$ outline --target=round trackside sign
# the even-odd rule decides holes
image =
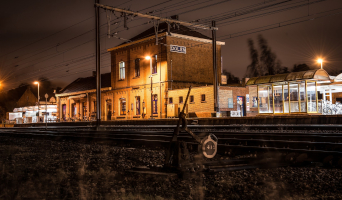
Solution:
[[[217,151],[217,140],[216,136],[213,135],[214,134],[209,134],[204,140],[202,147],[203,155],[207,158],[212,158],[216,155]],[[215,140],[212,139],[212,135],[213,136],[213,137]]]

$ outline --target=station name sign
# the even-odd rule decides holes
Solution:
[[[186,54],[186,47],[184,46],[170,45],[170,50],[171,52],[182,53]]]

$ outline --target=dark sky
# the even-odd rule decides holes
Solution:
[[[215,18],[218,29],[217,39],[227,44],[222,48],[223,68],[241,78],[245,75],[246,69],[250,62],[247,44],[247,39],[252,38],[255,42],[258,35],[262,34],[283,65],[291,69],[294,64],[306,63],[314,67],[319,67],[315,60],[319,57],[323,57],[325,61],[323,67],[332,74],[342,70],[342,0],[198,0],[152,0],[148,1],[128,0],[100,0],[101,4],[114,6],[144,13],[154,11],[154,15],[165,17],[177,14],[182,21],[191,21],[200,19],[199,23],[210,25],[211,20]],[[41,77],[49,78],[58,86],[64,86],[78,77],[90,76],[95,67],[94,53],[95,49],[95,35],[94,0],[61,0],[57,1],[37,0],[26,1],[18,0],[16,1],[3,1],[0,10],[0,78],[4,89],[10,89],[16,87],[21,83],[30,83]],[[122,17],[115,20],[112,14],[112,23],[117,22],[119,24],[111,26],[112,32],[118,31],[117,37],[128,39],[151,27],[153,24],[146,24],[147,19],[135,18],[128,23],[129,30],[124,30]],[[101,48],[102,52],[123,42],[125,40],[114,38],[107,39],[106,13],[101,9],[101,36]],[[101,73],[110,72],[110,61],[109,52],[102,55]],[[207,35],[211,36],[211,31],[197,30]]]

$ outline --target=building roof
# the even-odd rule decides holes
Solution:
[[[321,69],[316,69],[314,70],[310,70],[298,72],[295,72],[284,74],[271,75],[258,77],[254,77],[248,80],[247,84],[245,85],[253,85],[271,83],[291,81],[302,80],[330,80],[329,75],[325,70]]]
[[[206,39],[211,39],[211,38],[190,28],[182,25],[170,25],[170,32],[189,36],[201,38]],[[147,37],[154,36],[155,34],[155,30],[153,26],[145,31],[130,39],[129,42],[133,42]],[[158,27],[158,34],[167,32],[168,28],[168,27],[167,23],[160,23]],[[126,42],[119,45],[125,44],[128,42]]]
[[[68,85],[59,92],[63,93],[72,93],[82,91],[91,90],[96,89],[96,76],[89,76],[91,77],[79,78],[77,79]],[[111,87],[111,73],[107,73],[105,74],[101,74],[101,88]]]

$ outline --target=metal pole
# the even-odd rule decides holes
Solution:
[[[46,131],[47,129],[47,96],[46,99],[46,108],[45,117],[46,127]]]
[[[40,122],[39,116],[40,116],[39,112],[40,110],[40,106],[39,108],[40,103],[39,102],[40,102],[39,91],[39,83],[38,81],[38,122]]]
[[[151,78],[151,119],[153,119],[153,86],[152,71],[152,56],[150,59],[150,64]]]
[[[100,24],[99,7],[96,6],[99,2],[99,0],[95,0],[95,15],[96,19],[95,21],[96,29],[96,95],[97,103],[96,107],[97,111],[96,115],[97,117],[97,123],[96,125],[98,130],[101,122],[101,83],[100,64],[100,36],[99,38],[100,31],[99,22]]]
[[[216,54],[216,30],[214,29],[212,29],[212,37],[213,59],[213,63],[214,81],[214,110],[217,112],[219,112],[218,99],[218,82],[217,71]],[[212,21],[212,27],[215,27],[215,21]]]

